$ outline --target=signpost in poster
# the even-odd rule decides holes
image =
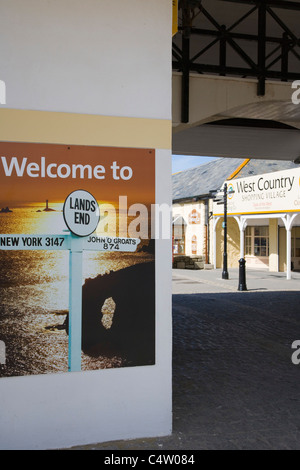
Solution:
[[[140,240],[136,238],[134,239],[116,237],[90,236],[97,228],[100,218],[100,213],[98,204],[95,198],[89,192],[82,190],[74,191],[66,198],[63,209],[64,220],[70,232],[56,235],[50,234],[38,234],[34,235],[18,234],[8,234],[0,235],[0,250],[69,250],[69,347],[68,370],[72,372],[81,370],[81,334],[82,312],[82,256],[84,250],[103,251],[134,252],[139,244]]]

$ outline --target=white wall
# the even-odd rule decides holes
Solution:
[[[6,108],[160,119],[171,120],[171,2],[167,0],[71,0],[0,0],[0,33],[1,79],[5,81],[7,94]],[[154,366],[0,379],[0,449],[48,449],[120,439],[165,435],[170,433],[172,424],[171,367],[172,354],[171,319],[171,240],[160,240],[156,243],[157,263],[156,288],[156,362]],[[169,149],[156,149],[156,204],[171,203],[171,153]]]
[[[173,218],[181,214],[186,223],[185,232],[185,254],[192,257],[192,238],[195,234],[197,238],[197,255],[201,256],[205,256],[206,252],[206,238],[205,215],[205,204],[202,200],[202,202],[196,202],[186,203],[178,204],[180,203],[173,204],[172,210],[172,214]],[[189,221],[189,214],[195,209],[200,215],[200,224],[191,224]],[[181,230],[178,232],[181,233]]]
[[[124,116],[169,119],[171,111],[171,89],[169,81],[170,65],[169,49],[171,45],[170,22],[171,9],[169,0],[108,0],[50,0],[0,0],[0,36],[1,78],[6,84],[6,107],[24,109],[58,111],[116,116]]]

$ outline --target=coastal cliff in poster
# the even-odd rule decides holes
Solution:
[[[4,377],[51,373],[68,371],[69,323],[69,252],[60,245],[68,231],[63,215],[63,203],[71,192],[79,190],[87,191],[95,197],[100,209],[100,223],[91,237],[108,237],[126,244],[126,237],[136,237],[139,241],[133,251],[84,251],[82,273],[82,312],[81,371],[155,364],[155,245],[151,235],[151,207],[155,202],[155,151],[151,149],[135,149],[43,144],[9,143],[2,142],[0,146],[0,244],[7,246],[0,251],[0,377]],[[22,236],[20,247],[15,246],[17,237],[3,237],[8,234]],[[46,250],[33,248],[42,241],[50,245]],[[31,244],[33,249],[21,249],[22,243]]]

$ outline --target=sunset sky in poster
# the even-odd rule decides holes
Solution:
[[[9,143],[1,142],[0,147],[0,178],[1,190],[0,203],[1,207],[9,206],[10,208],[24,206],[31,204],[45,204],[45,200],[49,200],[49,204],[63,202],[72,191],[80,189],[89,191],[100,202],[107,202],[117,204],[120,196],[127,196],[128,204],[139,203],[147,205],[155,203],[155,151],[151,149],[136,149],[44,144],[16,143]],[[62,165],[60,174],[65,175],[69,166],[71,171],[73,165],[90,165],[92,169],[98,165],[102,165],[105,169],[105,173],[98,172],[98,176],[104,176],[104,179],[87,178],[88,170],[84,171],[84,179],[80,178],[80,170],[76,170],[76,178],[72,178],[72,171],[68,177],[49,177],[46,170],[45,176],[41,178],[41,162],[43,156],[46,169],[51,164],[50,174],[57,175],[57,166]],[[112,167],[114,161],[120,168],[129,166],[132,171],[132,178],[125,180],[121,179],[119,170],[114,174],[120,177],[114,180]],[[11,172],[11,176],[7,176],[13,156],[20,169],[22,166],[23,176],[17,176],[14,168]],[[128,177],[130,171],[126,170],[123,176]],[[30,166],[29,176],[27,170],[29,164],[35,164]],[[7,166],[5,175],[5,161]]]

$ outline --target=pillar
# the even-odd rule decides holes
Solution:
[[[286,230],[286,266],[287,264],[286,279],[290,280],[292,276],[291,275],[291,231],[294,219],[296,218],[297,214],[298,213],[293,213],[295,214],[286,214],[281,217],[284,223]]]
[[[218,268],[217,267],[217,253],[216,236],[216,227],[218,222],[220,218],[221,217],[215,217],[213,220],[213,261],[214,269]]]

